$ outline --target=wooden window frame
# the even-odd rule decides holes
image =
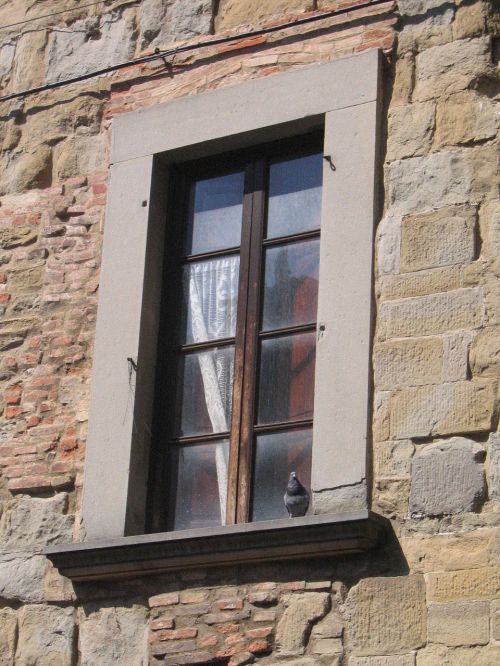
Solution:
[[[322,129],[310,134],[270,143],[248,150],[181,165],[173,169],[171,192],[171,212],[167,216],[166,255],[158,360],[155,416],[153,428],[147,532],[157,532],[172,528],[172,489],[164,480],[162,460],[166,454],[164,432],[172,433],[168,438],[170,445],[186,445],[223,439],[229,439],[229,460],[226,517],[226,525],[250,522],[253,469],[254,437],[260,433],[269,433],[313,426],[313,417],[261,424],[254,423],[257,395],[259,342],[264,339],[296,333],[316,332],[317,320],[303,324],[259,332],[262,305],[263,273],[263,259],[266,247],[275,247],[288,243],[320,238],[321,228],[265,239],[267,187],[269,183],[269,165],[274,159],[282,160],[322,153],[324,140]],[[231,427],[228,431],[177,437],[173,436],[173,390],[165,386],[165,377],[174,376],[176,352],[200,351],[234,344],[235,352]],[[228,338],[176,345],[174,338],[178,315],[181,310],[179,282],[181,263],[230,256],[237,253],[240,257],[238,299],[235,335]],[[240,246],[185,256],[181,249],[185,231],[184,224],[188,206],[187,199],[190,181],[224,173],[240,168],[245,173],[242,209],[242,233]],[[166,506],[167,517],[155,521],[154,516],[165,512],[160,509]]]
[[[372,49],[352,57],[261,78],[113,118],[113,141],[94,355],[82,511],[82,537],[88,540],[105,539],[144,534],[160,304],[165,220],[165,185],[171,165],[303,134],[325,124],[324,154],[331,160],[324,163],[323,180],[318,316],[319,325],[316,362],[314,439],[311,486],[315,513],[334,517],[349,511],[367,511],[369,495],[370,385],[373,233],[378,211],[376,199],[378,172],[377,150],[381,101],[381,52]]]

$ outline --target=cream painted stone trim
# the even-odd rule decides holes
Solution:
[[[316,374],[312,482],[316,513],[334,513],[366,507],[367,443],[369,405],[373,230],[375,225],[376,157],[380,95],[380,52],[372,50],[353,57],[259,79],[114,118],[111,176],[107,209],[94,360],[82,513],[83,529],[87,539],[100,539],[143,533],[144,524],[162,268],[163,231],[166,217],[166,180],[171,163],[299,134],[324,124],[325,154],[331,156],[333,167],[325,161],[324,170]],[[128,359],[137,361],[137,374]]]

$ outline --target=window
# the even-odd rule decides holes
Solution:
[[[290,471],[296,471],[304,484],[310,487],[322,175],[323,171],[322,134],[292,139],[241,155],[225,156],[177,169],[172,181],[176,208],[168,217],[178,221],[167,230],[167,252],[163,325],[160,333],[159,356],[164,352],[159,372],[156,434],[157,450],[153,460],[152,488],[156,491],[154,531],[186,529],[288,517],[282,500]]]
[[[158,345],[164,263],[166,204],[166,182],[175,182],[175,165],[208,159],[213,163],[228,152],[240,155],[259,146],[306,135],[324,127],[322,152],[330,161],[322,160],[321,232],[314,395],[314,415],[310,481],[313,515],[284,523],[331,522],[348,513],[368,511],[368,460],[370,420],[370,360],[373,232],[376,214],[376,153],[380,99],[380,53],[374,49],[349,58],[251,80],[235,86],[188,97],[113,118],[112,164],[105,227],[82,506],[82,527],[88,540],[145,534]],[[292,394],[274,415],[266,415],[267,403],[262,397],[263,420],[279,418],[288,429],[288,419],[303,420]],[[249,488],[246,502],[228,492],[228,500],[252,507],[256,521],[243,527],[249,535],[266,524]],[[264,348],[286,343],[286,334],[261,338]],[[258,433],[256,461],[265,438],[277,433]],[[285,158],[279,151],[265,159],[278,166]],[[227,535],[243,529],[238,525],[217,528]],[[240,523],[246,519],[245,508],[232,513]],[[271,244],[262,250],[271,258],[279,246]],[[285,234],[278,210],[276,234]],[[289,242],[296,250],[305,239],[296,237]],[[285,347],[282,358],[290,358],[295,350]],[[163,529],[168,522],[165,514],[156,523]],[[311,332],[297,330],[293,335],[307,337]],[[269,322],[270,327],[280,328],[285,322]],[[175,530],[168,537],[170,545],[177,538]],[[184,543],[189,531],[180,530]],[[231,343],[219,347],[227,353]],[[293,440],[288,432],[287,447]]]

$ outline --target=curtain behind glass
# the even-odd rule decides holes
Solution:
[[[198,262],[186,265],[184,275],[184,291],[188,305],[188,338],[192,337],[193,343],[235,336],[236,323],[239,267],[239,256],[230,256],[204,262]],[[200,370],[202,377],[205,401],[213,432],[224,432],[230,429],[234,357],[216,348],[198,355]],[[215,458],[220,505],[221,523],[225,525],[228,476],[227,448],[218,444],[215,448]]]

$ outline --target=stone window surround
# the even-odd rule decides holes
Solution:
[[[155,362],[161,293],[164,227],[166,212],[165,193],[169,164],[299,134],[321,125],[325,126],[324,153],[332,158],[324,163],[314,427],[313,433],[312,486],[315,513],[331,515],[337,525],[343,512],[367,517],[367,448],[369,420],[373,232],[376,212],[376,179],[381,57],[379,50],[369,50],[356,56],[258,79],[114,117],[113,141],[95,345],[82,514],[83,535],[86,541],[111,539],[116,548],[117,538],[144,534]],[[324,524],[326,515],[301,520]],[[140,538],[150,543],[156,534]],[[137,360],[137,373],[128,359]]]

